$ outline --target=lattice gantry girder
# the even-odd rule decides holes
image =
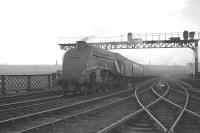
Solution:
[[[126,35],[115,36],[109,37],[98,37],[90,36],[80,37],[64,38],[60,38],[59,43],[60,47],[64,50],[68,50],[73,48],[77,46],[77,41],[84,41],[88,43],[88,45],[96,46],[105,49],[109,50],[110,49],[131,49],[150,48],[190,48],[194,49],[195,45],[195,42],[200,40],[200,32],[192,32],[188,33],[186,30],[186,34],[183,32],[163,33],[151,33],[135,34],[129,33]],[[193,33],[193,35],[191,34],[189,33]]]
[[[185,40],[174,41],[166,40],[162,41],[158,40],[160,41],[143,41],[139,43],[132,43],[127,41],[121,42],[102,42],[88,43],[88,45],[95,46],[104,49],[108,50],[113,49],[137,49],[154,48],[189,48],[194,49],[196,41],[198,42],[198,40]],[[68,50],[77,46],[76,45],[74,42],[74,44],[70,44],[70,46],[69,46],[66,44],[59,44],[62,50]]]

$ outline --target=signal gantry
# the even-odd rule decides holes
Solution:
[[[117,49],[139,49],[160,48],[189,48],[193,50],[194,51],[195,59],[195,76],[197,79],[198,75],[198,43],[200,39],[200,32],[191,32],[186,31],[182,32],[164,33],[148,33],[136,34],[128,33],[128,35],[115,36],[111,37],[91,37],[85,36],[87,37],[67,38],[60,38],[60,40],[59,44],[61,49],[64,50],[68,50],[77,47],[77,45],[76,41],[80,40],[85,41],[86,41],[88,45],[90,45],[98,47],[106,50]]]

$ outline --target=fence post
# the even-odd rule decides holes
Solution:
[[[27,90],[28,92],[31,88],[30,75],[27,75]]]
[[[47,87],[48,89],[52,87],[51,86],[50,78],[51,78],[50,74],[47,75],[48,81],[47,80],[48,84]]]
[[[2,82],[2,88],[1,93],[4,94],[6,93],[5,82],[5,75],[2,75],[2,79],[1,84]]]
[[[56,73],[52,73],[52,87],[54,87],[57,83],[57,71]]]

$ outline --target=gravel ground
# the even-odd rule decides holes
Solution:
[[[67,99],[69,98],[63,99],[65,98],[60,98],[60,100],[54,101],[47,103],[45,103],[41,105],[37,105],[30,107],[24,108],[23,110],[17,111],[10,111],[0,114],[0,120],[4,120],[25,115],[32,113],[34,113],[47,110],[50,109],[59,107],[68,105],[73,104],[80,102],[84,100],[86,100],[94,98],[103,96],[114,93],[121,91],[123,91],[119,89],[117,90],[113,90],[107,91],[109,92],[95,94],[87,96],[83,96]],[[127,95],[129,95],[128,92]],[[116,96],[119,97],[121,96]]]
[[[127,102],[127,101],[122,103],[118,105],[116,105],[111,108],[106,109],[101,111],[95,112],[97,113],[92,113],[76,118],[54,125],[54,128],[49,128],[43,129],[39,132],[44,133],[94,133],[105,127],[126,116],[138,109],[138,105],[135,100],[132,99],[131,101]],[[134,110],[131,108],[135,106],[136,106],[135,110]]]
[[[87,116],[78,117],[73,119],[68,120],[64,123],[56,124],[55,128],[47,128],[41,129],[41,133],[49,132],[56,133],[60,132],[62,133],[66,132],[73,133],[86,133],[95,132],[104,127],[118,120],[131,113],[131,109],[133,112],[134,105],[130,105],[130,101],[129,104],[128,102],[123,104],[118,104],[118,105],[108,109],[98,112],[94,114],[90,114]],[[100,102],[100,103],[89,105],[87,105],[83,107],[74,109],[75,110],[70,110],[66,112],[68,114],[62,114],[53,116],[48,118],[48,116],[45,118],[41,118],[25,123],[19,123],[14,126],[10,127],[9,128],[10,131],[16,130],[16,131],[20,129],[21,130],[26,128],[30,126],[41,124],[45,122],[51,121],[56,119],[56,117],[58,118],[62,118],[72,114],[74,114],[87,109],[90,108],[94,108],[98,106],[101,106],[120,99],[124,97],[130,96],[131,93],[129,93],[124,96],[118,96],[110,98]],[[95,94],[81,98],[78,100],[89,99],[95,97],[102,96],[115,92],[119,91],[123,91],[121,90],[110,90],[104,93],[96,94]],[[37,111],[40,110],[49,108],[51,106],[45,106],[41,108],[37,108],[37,110]],[[26,111],[24,110],[19,112],[20,115],[24,115]],[[29,108],[28,110],[35,112],[36,110],[32,109]],[[132,104],[134,100],[131,100]],[[6,129],[3,131],[2,129],[3,133]]]
[[[31,128],[29,127],[40,125],[40,124],[49,122],[53,120],[55,120],[59,118],[61,118],[72,115],[78,113],[91,109],[101,106],[111,103],[115,101],[117,101],[121,98],[112,97],[111,99],[107,99],[103,101],[102,101],[99,103],[95,103],[87,105],[86,105],[82,107],[66,110],[65,114],[64,111],[62,114],[54,115],[50,117],[46,116],[46,117],[37,118],[34,120],[23,123],[16,124],[15,126],[11,127],[1,130],[0,129],[0,133],[4,133],[10,130],[11,131],[13,132],[14,131],[22,130],[28,127]],[[45,131],[40,132],[42,133]],[[49,132],[48,130],[47,133]]]

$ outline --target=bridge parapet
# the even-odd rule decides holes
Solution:
[[[50,88],[55,87],[57,82],[56,73],[51,73],[53,74],[48,74],[30,75],[0,75],[0,94],[10,94],[22,92],[26,92],[30,91],[39,90],[37,89],[41,90],[52,89]]]

